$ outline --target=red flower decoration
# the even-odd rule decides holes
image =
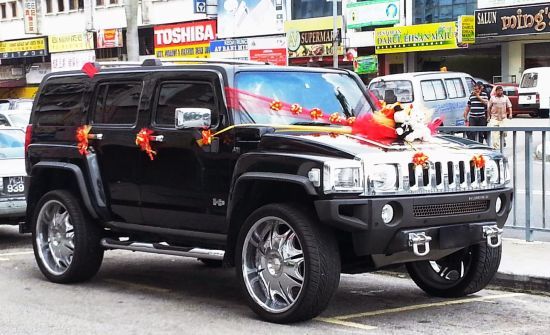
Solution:
[[[350,117],[346,119],[348,125],[351,126],[355,123],[356,119],[356,117]]]
[[[274,111],[279,111],[281,110],[283,106],[282,102],[281,102],[277,100],[273,100],[270,105],[270,109]]]
[[[323,115],[322,111],[318,108],[312,108],[310,112],[311,118],[314,120],[316,120],[323,117]]]
[[[336,113],[331,114],[329,118],[329,122],[334,123],[339,123],[343,120],[338,112],[334,112]]]
[[[481,155],[474,155],[474,156],[472,159],[473,163],[476,168],[480,169],[485,167],[485,160],[483,156]]]
[[[81,155],[86,155],[90,152],[88,150],[89,146],[88,137],[90,131],[92,127],[89,125],[84,125],[79,127],[78,127],[76,131],[76,136],[77,146],[78,150]]]
[[[83,65],[82,70],[89,78],[93,78],[99,71],[99,69],[95,64],[91,62],[88,62]]]
[[[294,103],[296,104],[292,104],[290,110],[293,114],[297,115],[301,113],[302,113],[303,108],[298,104]]]
[[[200,143],[203,145],[210,145],[212,142],[213,135],[210,129],[206,130],[202,130],[201,134],[201,138]]]
[[[422,166],[423,168],[427,168],[428,166],[429,159],[428,156],[421,152],[417,152],[413,157],[412,162],[415,166]]]
[[[139,146],[141,150],[146,152],[150,159],[150,160],[154,160],[154,155],[158,154],[157,153],[157,152],[153,150],[150,143],[153,132],[153,131],[147,128],[143,128],[137,133],[135,142],[137,146]]]

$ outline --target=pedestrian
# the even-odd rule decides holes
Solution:
[[[464,119],[468,121],[468,126],[487,126],[487,106],[489,98],[488,97],[484,90],[483,84],[477,83],[474,87],[472,92],[469,98],[466,108],[464,112]],[[483,143],[484,139],[488,138],[488,134],[485,132],[479,132],[477,137],[479,142]],[[467,137],[472,140],[476,140],[476,132],[468,132]]]
[[[502,86],[495,86],[495,95],[490,98],[488,104],[488,126],[493,127],[501,127],[504,123],[507,118],[510,119],[512,118],[512,105],[508,97],[504,93]],[[492,131],[491,134],[491,141],[493,148],[500,149],[500,131]]]

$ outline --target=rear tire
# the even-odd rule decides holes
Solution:
[[[259,208],[247,218],[239,234],[236,255],[237,275],[241,288],[251,309],[262,318],[270,322],[287,323],[308,320],[318,315],[326,308],[338,286],[340,275],[340,261],[337,241],[327,228],[319,225],[314,214],[288,204],[271,204]]]
[[[71,283],[85,281],[94,276],[100,268],[103,259],[104,249],[99,245],[102,234],[101,228],[94,224],[81,203],[73,194],[65,190],[56,190],[46,193],[38,202],[32,222],[32,241],[36,261],[41,271],[48,280],[57,283]]]
[[[441,297],[460,297],[475,293],[486,287],[496,273],[500,263],[502,251],[502,246],[495,248],[488,247],[485,242],[468,247],[437,261],[423,261],[407,263],[406,267],[413,281],[423,290],[430,295]]]

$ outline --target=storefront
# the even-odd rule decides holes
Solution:
[[[157,26],[154,27],[154,45],[156,58],[210,58],[210,42],[216,38],[216,20],[206,20],[204,21],[187,22]]]
[[[51,68],[52,72],[62,71],[77,70],[81,69],[84,64],[88,62],[93,62],[96,60],[96,56],[94,48],[94,37],[92,32],[82,32],[80,33],[66,34],[49,36],[48,41],[48,45],[51,56]]]

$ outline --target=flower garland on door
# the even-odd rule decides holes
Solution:
[[[77,147],[80,154],[86,156],[89,152],[89,140],[90,136],[89,132],[90,132],[92,127],[89,125],[83,125],[79,127],[78,127],[76,131],[76,136]]]
[[[153,150],[150,143],[153,136],[153,131],[147,128],[143,128],[137,133],[136,137],[135,142],[138,147],[148,155],[151,161],[154,160],[154,156],[158,153],[157,152]]]

